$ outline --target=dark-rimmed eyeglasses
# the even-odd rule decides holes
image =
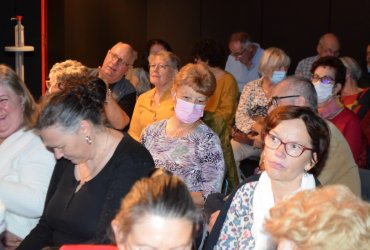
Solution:
[[[301,96],[299,95],[289,95],[287,96],[273,96],[270,101],[269,103],[269,107],[270,106],[278,107],[279,103],[279,100],[289,98],[295,98]]]
[[[134,65],[125,62],[123,58],[121,58],[116,54],[110,50],[108,52],[110,56],[111,60],[118,64],[120,66],[125,65],[127,67],[131,67]]]
[[[325,76],[321,77],[315,74],[312,74],[311,78],[312,82],[316,82],[319,81],[324,84],[334,84],[335,82],[335,81],[332,77],[328,76]]]
[[[275,150],[279,148],[279,146],[283,143],[286,154],[292,157],[296,158],[302,155],[304,151],[308,150],[312,151],[314,149],[306,147],[300,144],[293,142],[284,142],[276,136],[269,133],[267,133],[264,137],[264,143],[267,148]]]

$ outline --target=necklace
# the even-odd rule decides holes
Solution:
[[[75,193],[77,193],[85,184],[96,176],[104,166],[106,164],[102,164],[107,157],[106,150],[107,152],[108,146],[107,148],[108,142],[108,138],[110,133],[108,129],[108,132],[105,141],[105,145],[102,151],[100,159],[95,165],[95,166],[91,171],[85,162],[80,164],[76,165],[76,174],[79,180],[79,184],[76,188]],[[88,173],[87,175],[83,176],[82,173],[83,172],[82,167],[84,167]]]

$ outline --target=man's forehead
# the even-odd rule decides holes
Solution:
[[[240,42],[242,41],[232,41],[229,46],[230,50],[234,51],[238,51],[243,49],[243,43]]]

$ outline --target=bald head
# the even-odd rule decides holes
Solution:
[[[338,37],[335,34],[331,33],[327,33],[322,36],[321,37],[317,46],[317,53],[318,53],[320,57],[331,56],[339,56],[340,44]]]
[[[317,95],[315,89],[313,85],[307,78],[296,76],[289,76],[279,83],[273,88],[271,93],[271,97],[277,97],[278,102],[278,106],[288,105],[305,106],[309,107],[316,111],[317,109]]]
[[[115,83],[122,79],[127,72],[132,66],[136,58],[136,53],[130,45],[125,43],[119,42],[110,49],[107,53],[100,71],[99,77],[103,79],[110,84]]]

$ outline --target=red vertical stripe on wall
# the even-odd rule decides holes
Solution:
[[[46,86],[45,82],[48,76],[47,77],[48,72],[47,49],[47,0],[41,0],[41,70],[42,90],[42,95],[44,95],[45,94]]]

